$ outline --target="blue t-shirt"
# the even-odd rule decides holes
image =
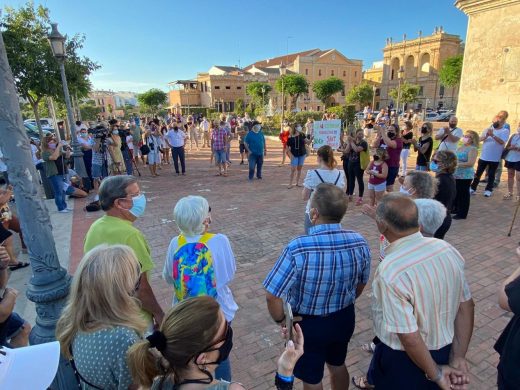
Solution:
[[[263,155],[265,148],[265,138],[262,130],[257,133],[253,131],[249,131],[246,136],[244,141],[248,146],[251,153],[255,155]]]

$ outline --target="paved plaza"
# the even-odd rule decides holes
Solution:
[[[147,168],[139,165],[142,176],[139,183],[148,200],[145,216],[137,221],[136,225],[148,239],[156,265],[151,284],[164,310],[170,305],[173,290],[160,278],[165,255],[170,239],[178,233],[171,212],[177,200],[186,195],[200,195],[207,198],[212,209],[212,231],[226,234],[230,240],[236,256],[237,272],[231,287],[240,308],[234,321],[234,346],[231,358],[234,380],[241,382],[249,389],[272,389],[276,359],[283,348],[278,326],[272,322],[266,308],[265,293],[261,283],[284,247],[290,239],[302,233],[305,202],[301,200],[301,188],[288,189],[289,166],[278,167],[281,157],[281,148],[278,142],[271,139],[268,143],[268,154],[264,168],[263,180],[247,181],[247,165],[239,165],[238,144],[233,143],[232,164],[229,177],[216,177],[214,168],[210,166],[208,149],[187,154],[187,176],[175,176],[172,166],[163,166],[159,177],[152,179]],[[474,333],[467,357],[471,364],[472,381],[470,389],[495,389],[497,355],[493,350],[494,342],[511,317],[498,307],[497,300],[497,287],[516,267],[519,261],[514,252],[520,238],[518,226],[510,239],[507,234],[514,210],[514,202],[501,200],[505,185],[504,180],[492,198],[484,198],[481,193],[473,197],[468,220],[454,221],[446,239],[460,251],[466,260],[466,274],[476,304]],[[373,338],[371,311],[371,288],[370,283],[356,304],[356,329],[350,345],[347,363],[350,375],[359,375],[365,373],[371,357],[359,347]],[[83,212],[86,200],[76,200],[72,220],[69,270],[72,274],[82,255],[83,238],[91,223],[103,214]],[[342,224],[345,228],[356,230],[366,237],[372,249],[372,276],[378,264],[378,233],[375,223],[361,212],[361,208],[351,203]],[[316,157],[312,156],[306,160],[304,172],[316,166]],[[53,204],[51,204],[53,224],[55,220]],[[415,161],[415,155],[411,154],[409,162]],[[57,247],[67,246],[58,241]]]

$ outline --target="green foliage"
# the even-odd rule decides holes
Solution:
[[[344,82],[340,79],[336,77],[329,77],[329,78],[322,80],[317,81],[313,84],[312,89],[318,99],[324,103],[325,107],[329,107],[331,102],[330,98],[335,94],[342,91],[344,88]]]
[[[81,114],[81,118],[85,121],[95,121],[101,111],[100,107],[96,107],[94,103],[91,101],[87,101],[87,102],[79,105],[80,110]],[[126,112],[125,110],[125,114],[127,114]]]
[[[246,94],[252,97],[255,102],[258,102],[263,105],[267,104],[269,94],[272,88],[268,83],[262,82],[252,82],[247,85],[246,90]],[[262,103],[262,99],[264,100]]]
[[[346,108],[346,122],[347,124],[351,124],[354,123],[355,120],[356,108],[354,105],[347,105]]]
[[[235,100],[235,113],[239,116],[243,116],[245,112],[245,103],[243,99],[239,98]]]
[[[276,90],[281,93],[283,91],[292,98],[291,107],[295,107],[297,100],[300,95],[304,93],[308,93],[309,88],[309,84],[305,77],[299,74],[289,74],[281,77],[276,81],[275,86]]]
[[[389,96],[396,101],[399,100],[400,105],[403,104],[416,102],[420,89],[419,85],[415,85],[404,82],[401,86],[400,98],[398,99],[398,95],[399,89],[397,88],[391,89],[389,92]]]
[[[454,87],[460,83],[462,69],[463,59],[463,55],[461,54],[449,58],[444,62],[439,72],[439,77],[441,84],[447,87]]]
[[[373,90],[372,86],[367,83],[362,83],[362,84],[355,86],[347,93],[346,100],[346,104],[357,104],[360,108],[372,102],[373,94]]]
[[[137,98],[143,110],[148,111],[153,115],[157,114],[159,110],[162,105],[166,104],[167,100],[167,94],[163,91],[157,88],[153,88],[143,93],[138,95]]]
[[[286,113],[284,116],[290,125],[299,124],[303,125],[307,122],[308,118],[312,118],[316,121],[322,120],[323,113],[315,111],[301,111],[296,113],[290,112]],[[271,117],[267,118],[263,121],[263,125],[268,128],[275,129],[277,135],[280,131],[281,125],[281,114],[275,114]]]
[[[341,106],[335,106],[327,108],[326,111],[328,113],[334,114],[336,115],[339,120],[340,118],[343,124],[347,119],[347,106],[343,105],[339,105]]]

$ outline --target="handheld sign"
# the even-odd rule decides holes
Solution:
[[[329,145],[334,151],[340,147],[341,120],[337,119],[338,120],[319,121],[315,121],[313,126],[314,130],[313,148],[317,150],[324,145]]]

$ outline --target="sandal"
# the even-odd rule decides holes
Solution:
[[[513,198],[513,195],[510,191],[509,193],[503,196],[503,200],[509,200]]]
[[[375,349],[375,344],[372,342],[368,343],[366,343],[361,346],[362,351],[372,353],[374,353]]]
[[[12,271],[14,271],[23,268],[28,267],[30,264],[26,262],[16,262],[18,263],[9,265],[9,269]]]
[[[291,189],[293,188],[293,185],[290,185],[286,188]]]
[[[373,389],[376,387],[374,386],[369,384],[366,376],[353,376],[352,378],[352,382],[354,385],[356,387],[360,389]]]

